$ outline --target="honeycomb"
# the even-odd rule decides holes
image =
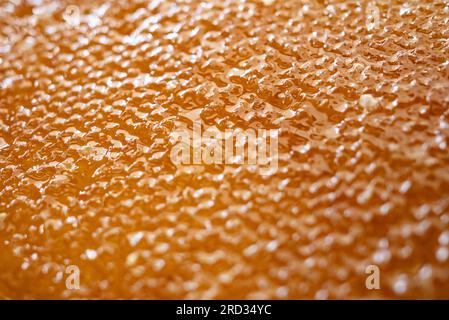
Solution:
[[[0,4],[0,298],[27,299],[114,298],[173,299],[262,299],[449,298],[449,1],[425,1],[171,0],[81,1],[11,0]],[[258,128],[276,129],[279,133],[278,169],[262,176],[252,166],[237,164],[205,164],[177,167],[170,158],[171,134],[179,128],[191,128],[193,114],[205,126],[215,126],[220,130]],[[366,289],[366,267],[379,266],[380,289]],[[79,288],[67,288],[68,266],[79,268]]]

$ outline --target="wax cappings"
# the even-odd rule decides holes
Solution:
[[[281,298],[449,298],[449,210],[448,96],[449,82],[449,6],[443,1],[226,1],[91,1],[68,2],[58,1],[3,2],[0,7],[0,297],[15,298]],[[251,166],[233,164],[177,166],[170,160],[171,134],[178,129],[192,129],[192,117],[198,117],[203,125],[225,129],[279,129],[278,170],[262,176]],[[367,265],[380,267],[380,289],[368,290],[365,285]],[[80,271],[79,289],[67,287],[67,266],[76,266]]]

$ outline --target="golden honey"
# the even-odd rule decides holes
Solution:
[[[253,299],[449,298],[449,5],[444,1],[252,1],[248,0],[58,1],[0,1],[0,298],[30,299],[34,298]],[[220,130],[275,129],[279,134],[277,170],[261,176],[253,166],[229,163],[176,166],[169,156],[173,146],[171,134],[180,128],[192,130],[192,114],[205,126],[214,126]],[[375,265],[380,271],[380,289],[367,289],[367,267]],[[69,287],[73,268],[79,271],[78,288]]]

